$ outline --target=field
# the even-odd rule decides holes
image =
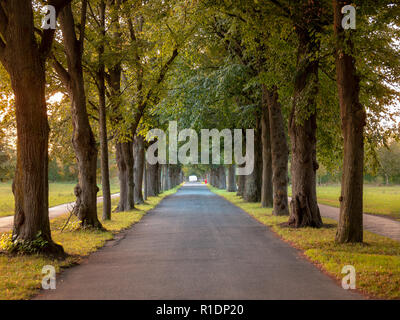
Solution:
[[[364,185],[364,194],[363,198],[364,202],[364,212],[372,214],[387,216],[400,221],[400,186],[380,186]],[[326,186],[320,186],[317,188],[318,202],[324,204],[336,207],[339,207],[340,185],[330,185]]]
[[[74,201],[75,199],[73,192],[76,183],[70,182],[72,183],[49,183],[49,203],[50,207]],[[11,182],[7,183],[0,183],[0,217],[14,215],[14,199],[11,187]],[[111,193],[117,193],[119,190],[119,186],[117,180],[111,182]],[[101,189],[101,185],[99,185],[100,191],[98,195],[101,196],[102,194]]]

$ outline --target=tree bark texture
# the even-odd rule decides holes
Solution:
[[[48,213],[48,144],[49,130],[45,92],[45,63],[49,50],[43,50],[45,44],[50,51],[53,36],[48,37],[46,44],[44,40],[44,34],[41,45],[37,44],[35,37],[32,3],[27,0],[21,1],[2,1],[0,8],[0,52],[0,60],[10,76],[11,83],[15,98],[15,113],[17,125],[17,160],[15,176],[12,187],[15,203],[15,213],[12,240],[17,241],[30,242],[39,237],[48,243],[42,248],[38,248],[41,252],[53,254],[64,254],[63,248],[52,241]]]
[[[253,172],[245,177],[245,186],[243,196],[244,200],[248,202],[261,202],[262,173],[262,169],[263,165],[262,155],[261,126],[260,128],[261,122],[261,118],[258,114],[257,124],[255,129],[254,142],[254,168]]]
[[[261,200],[261,206],[265,208],[266,207],[273,207],[273,196],[272,173],[272,163],[271,146],[270,125],[270,121],[268,109],[267,98],[267,89],[263,84],[262,89],[262,116],[261,120],[262,134],[262,158],[263,162],[262,177]]]
[[[75,209],[78,217],[81,221],[82,227],[103,228],[97,217],[97,194],[98,190],[96,178],[97,162],[97,149],[96,142],[89,121],[86,105],[86,96],[84,84],[82,61],[84,34],[85,15],[82,13],[81,30],[80,39],[78,40],[75,30],[75,24],[72,12],[71,5],[67,5],[62,11],[60,15],[60,22],[63,35],[64,45],[67,57],[68,71],[62,70],[60,65],[58,65],[59,74],[67,85],[67,90],[71,101],[72,107],[73,136],[72,141],[77,160],[79,176],[79,180],[78,184],[75,188],[75,194],[77,198]],[[82,10],[85,10],[86,3],[84,0]]]
[[[275,86],[272,90],[267,92],[267,100],[270,124],[271,150],[272,166],[273,198],[273,214],[278,215],[289,215],[288,196],[287,190],[288,180],[288,159],[289,153],[281,106],[279,102],[277,89]]]
[[[340,214],[339,223],[336,236],[336,241],[340,243],[354,243],[363,241],[363,181],[364,159],[364,128],[366,124],[366,113],[359,99],[360,89],[360,79],[357,73],[354,56],[352,56],[353,46],[351,38],[344,33],[348,32],[351,33],[355,31],[346,31],[342,28],[341,23],[343,16],[340,8],[352,2],[343,0],[333,0],[334,16],[334,27],[336,39],[336,70],[342,126],[342,132],[344,140],[344,154],[342,178],[341,183]]]
[[[235,169],[235,165],[231,164],[233,165],[229,165],[228,170],[227,188],[227,191],[230,192],[235,192],[237,191],[236,182]]]
[[[318,168],[316,157],[316,98],[318,91],[318,67],[319,63],[317,56],[319,45],[309,34],[308,30],[301,29],[297,30],[299,41],[296,76],[295,80],[293,105],[289,122],[289,130],[292,148],[292,159],[291,163],[292,183],[291,215],[289,219],[289,225],[296,227],[322,227],[322,221],[317,203],[316,188],[316,172]]]
[[[145,159],[144,144],[144,140],[142,136],[136,136],[134,144],[134,174],[135,180],[134,178],[135,184],[134,188],[135,202],[136,204],[140,204],[144,202],[143,195],[143,181],[144,169]]]
[[[99,61],[98,82],[99,86],[98,90],[99,94],[99,116],[101,161],[102,192],[103,194],[103,207],[102,220],[111,220],[111,193],[110,189],[109,166],[108,148],[107,125],[106,102],[105,72],[105,67],[103,59],[104,53],[104,43],[102,43],[99,48]],[[100,4],[100,15],[101,31],[104,38],[105,35],[105,13],[106,5],[104,0],[102,0]]]

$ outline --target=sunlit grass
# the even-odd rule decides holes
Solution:
[[[73,191],[76,183],[49,183],[49,205],[50,207],[58,205],[75,201],[76,197],[74,195]],[[0,217],[5,216],[9,216],[14,214],[14,197],[12,191],[12,186],[10,182],[6,183],[0,183]],[[111,193],[115,193],[119,192],[119,186],[116,180],[111,183]],[[98,194],[100,197],[102,194],[101,185],[99,185],[100,190]]]
[[[341,281],[342,277],[341,270],[346,264],[355,266],[357,276],[356,283],[357,289],[369,295],[376,297],[394,299],[400,299],[400,243],[391,239],[365,231],[364,236],[364,244],[338,244],[334,242],[337,222],[330,219],[323,219],[325,227],[320,229],[309,228],[295,229],[286,227],[284,223],[288,221],[288,217],[277,217],[272,215],[272,209],[261,208],[260,203],[248,203],[234,193],[210,187],[212,191],[222,196],[251,215],[256,219],[269,227],[283,239],[302,251],[312,261],[327,272]]]
[[[41,286],[42,272],[43,266],[48,265],[54,266],[58,272],[63,268],[68,267],[79,262],[81,258],[95,251],[103,246],[107,240],[113,239],[115,234],[123,230],[128,228],[139,221],[147,212],[155,207],[163,198],[176,192],[178,187],[165,192],[157,197],[149,197],[145,204],[138,205],[135,210],[128,212],[113,213],[111,221],[102,222],[107,231],[100,231],[82,230],[76,229],[76,218],[72,218],[66,229],[62,233],[61,230],[67,221],[68,215],[61,216],[51,221],[52,236],[55,242],[61,244],[66,252],[70,255],[66,260],[62,261],[53,260],[39,255],[25,256],[11,256],[0,254],[0,300],[21,299],[28,299],[39,290]],[[98,214],[101,218],[102,210],[101,203],[98,207]],[[119,199],[114,199],[112,203],[115,209]]]
[[[400,186],[380,186],[364,185],[363,204],[364,202],[364,212],[372,214],[387,216],[400,220]],[[317,189],[318,203],[324,204],[335,207],[339,207],[340,205],[339,201],[340,193],[340,185],[327,185],[325,186],[318,186]],[[291,194],[290,190],[289,188],[289,194]]]

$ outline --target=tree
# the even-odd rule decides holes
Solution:
[[[378,154],[380,166],[380,171],[384,178],[387,185],[391,182],[398,182],[400,177],[400,143],[393,141],[389,146],[383,146],[378,150]]]
[[[274,87],[267,92],[268,110],[270,122],[271,149],[273,178],[272,178],[274,194],[273,195],[273,213],[276,215],[289,215],[287,188],[288,178],[288,159],[289,153],[281,108],[278,98],[278,92],[276,87]]]
[[[34,14],[32,0],[23,0],[17,1],[5,0],[0,2],[0,60],[10,76],[12,86],[15,96],[15,103],[17,127],[17,166],[13,186],[13,191],[15,199],[15,214],[12,240],[16,243],[21,242],[31,242],[39,237],[45,241],[46,245],[38,250],[48,253],[61,254],[64,249],[52,241],[48,213],[48,145],[49,129],[45,93],[45,63],[50,51],[56,30],[51,29],[43,30],[40,43],[38,43],[35,37]],[[54,5],[57,13],[71,1],[53,0],[46,3],[50,5]]]
[[[353,51],[352,39],[353,35],[351,30],[347,35],[342,26],[343,15],[341,10],[346,5],[350,4],[350,1],[342,0],[333,0],[334,18],[334,28],[336,39],[336,70],[342,125],[342,131],[344,139],[344,157],[342,179],[342,185],[340,201],[340,216],[336,239],[339,243],[350,242],[363,242],[363,192],[364,148],[364,127],[366,124],[366,113],[359,99],[360,87],[360,79],[357,73]]]
[[[101,0],[99,7],[99,18],[102,40],[98,49],[99,61],[97,76],[99,100],[99,115],[100,137],[101,159],[102,190],[103,192],[103,211],[102,220],[111,220],[111,198],[110,185],[109,170],[108,147],[107,122],[106,103],[106,89],[105,78],[106,76],[104,56],[105,48],[106,24],[106,1]]]
[[[88,2],[84,0],[80,9],[79,39],[76,32],[76,26],[71,5],[69,4],[63,9],[60,15],[60,20],[66,57],[68,68],[64,68],[61,63],[54,59],[54,67],[67,90],[72,106],[73,137],[72,141],[74,148],[78,165],[79,177],[79,181],[74,190],[75,195],[77,198],[75,208],[76,214],[81,221],[82,227],[86,227],[102,229],[102,225],[98,219],[97,212],[97,194],[98,190],[96,178],[97,160],[97,147],[93,132],[90,125],[86,104],[86,97],[82,59],[84,50],[85,33]]]

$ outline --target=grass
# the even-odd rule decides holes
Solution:
[[[42,272],[43,266],[48,265],[54,266],[58,272],[80,262],[83,257],[97,250],[103,246],[107,240],[112,240],[117,233],[128,228],[142,219],[146,212],[155,207],[163,198],[176,192],[178,187],[165,192],[157,197],[149,197],[145,204],[138,205],[135,210],[128,212],[112,213],[112,221],[102,222],[107,231],[76,230],[77,220],[73,220],[63,232],[60,231],[67,219],[67,215],[56,218],[51,221],[52,236],[55,242],[61,244],[69,255],[64,261],[56,260],[44,257],[40,255],[24,256],[12,256],[4,254],[0,254],[0,300],[5,300],[28,299],[38,292],[41,286]],[[119,199],[113,199],[113,208],[117,205]],[[99,218],[102,212],[100,203],[98,209]]]
[[[377,186],[365,185],[364,188],[363,200],[364,204],[364,213],[387,216],[400,221],[400,186]],[[324,204],[336,207],[340,206],[339,200],[340,194],[340,185],[330,185],[326,186],[320,186],[317,188],[318,202]]]
[[[52,207],[58,205],[75,201],[76,197],[74,195],[73,191],[76,183],[58,183],[49,183],[49,206]],[[14,214],[14,197],[12,191],[11,182],[4,183],[0,183],[0,217],[9,216]],[[119,192],[119,185],[116,181],[112,181],[111,186],[111,193]],[[102,194],[101,189],[101,185],[99,185],[100,190],[99,192],[99,196],[103,195]]]
[[[259,203],[248,203],[234,193],[210,187],[212,191],[228,200],[245,211],[260,222],[267,226],[284,240],[303,252],[306,257],[327,273],[340,281],[344,275],[340,272],[345,265],[354,265],[356,272],[356,285],[358,290],[371,297],[390,299],[400,299],[400,243],[391,239],[365,231],[363,244],[338,244],[334,242],[337,224],[334,220],[322,218],[326,227],[319,229],[310,228],[296,229],[290,228],[284,225],[289,217],[277,217],[272,215],[272,209],[262,208]]]

